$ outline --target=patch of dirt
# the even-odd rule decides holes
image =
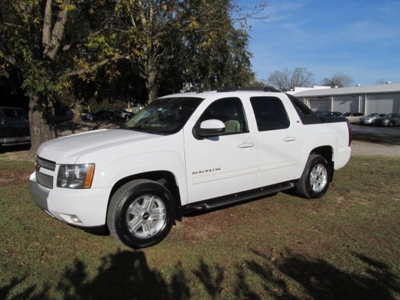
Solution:
[[[221,233],[232,229],[231,223],[231,219],[236,217],[232,215],[232,210],[230,207],[226,207],[222,210],[218,210],[195,215],[185,215],[182,222],[177,221],[175,226],[169,236],[169,239],[174,240],[184,240],[189,242],[194,245],[198,245],[217,236]]]
[[[0,187],[13,186],[17,185],[26,184],[27,180],[28,177],[29,179],[29,174],[25,174],[27,175],[21,176],[21,174],[18,174],[18,176],[12,176],[12,174],[9,178],[3,179],[5,178],[0,177]]]
[[[0,161],[4,160],[15,161],[34,161],[28,157],[28,153],[30,146],[31,145],[23,145],[21,146],[9,146],[0,148]]]
[[[31,170],[21,169],[17,169],[15,170],[8,170],[5,172],[0,172],[0,187],[12,186],[26,184],[28,181],[30,175],[33,171],[33,169]]]

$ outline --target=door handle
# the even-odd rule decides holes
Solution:
[[[254,143],[252,142],[243,142],[237,147],[242,148],[249,148],[254,146]]]
[[[288,137],[284,138],[284,141],[287,142],[295,141],[296,139],[296,137],[290,136],[286,136]]]

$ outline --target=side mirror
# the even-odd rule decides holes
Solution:
[[[223,134],[225,131],[225,126],[223,122],[219,120],[215,119],[209,119],[211,120],[206,120],[201,123],[199,128],[195,129],[196,134],[201,137],[208,137],[217,136]]]

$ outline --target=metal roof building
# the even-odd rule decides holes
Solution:
[[[400,112],[400,84],[381,84],[383,85],[363,86],[358,86],[339,88],[317,89],[313,89],[297,92],[291,92],[294,96],[300,99],[314,111],[337,111],[345,113],[346,112],[361,112],[365,114],[374,113],[383,113]]]

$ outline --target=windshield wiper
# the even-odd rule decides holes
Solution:
[[[139,126],[135,127],[129,127],[126,129],[133,130],[149,133],[154,134],[159,134],[159,132],[151,129],[147,127],[144,127]]]

